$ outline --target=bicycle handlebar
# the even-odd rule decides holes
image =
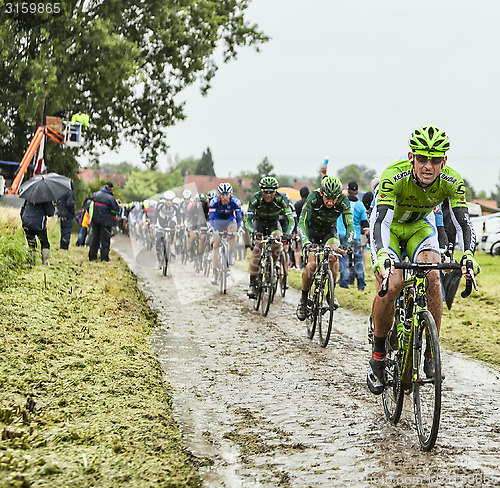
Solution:
[[[461,264],[455,262],[453,263],[437,263],[419,262],[415,263],[407,262],[401,262],[393,263],[390,259],[386,259],[384,263],[384,268],[389,271],[392,265],[395,269],[428,271],[435,270],[461,270]],[[478,290],[474,275],[472,261],[467,260],[466,264],[467,272],[471,276],[471,280],[467,280],[465,289],[462,291],[461,295],[464,299],[469,296],[473,286],[476,291]],[[382,299],[387,294],[390,274],[388,272],[387,277],[383,279],[381,288],[378,294]]]

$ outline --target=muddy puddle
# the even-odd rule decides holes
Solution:
[[[329,346],[325,349],[307,338],[305,325],[295,318],[295,308],[300,294],[294,290],[288,290],[286,298],[276,297],[267,318],[253,311],[252,302],[246,298],[247,274],[233,269],[228,293],[222,296],[206,277],[195,275],[192,264],[174,263],[167,278],[156,268],[153,255],[136,242],[116,235],[111,247],[120,253],[140,280],[141,286],[159,313],[162,324],[152,335],[152,347],[164,369],[166,381],[174,387],[174,410],[186,447],[200,462],[200,471],[207,487],[443,486],[447,487],[500,486],[500,371],[443,350],[443,361],[446,374],[439,436],[435,448],[429,454],[420,450],[414,426],[411,397],[406,397],[401,422],[395,427],[385,420],[381,398],[373,396],[367,389],[365,380],[369,349],[366,338],[366,318],[339,308]]]

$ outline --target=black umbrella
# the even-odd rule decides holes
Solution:
[[[36,175],[21,185],[19,189],[19,197],[20,197],[32,203],[42,203],[56,201],[72,189],[72,181],[71,179],[56,173],[47,173],[49,174]]]
[[[443,281],[443,286],[445,294],[445,301],[449,310],[451,309],[460,281],[462,274],[461,270],[454,270],[448,273],[442,275]]]

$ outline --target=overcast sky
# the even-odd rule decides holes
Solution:
[[[242,170],[253,168],[267,156],[278,174],[314,176],[324,158],[330,158],[329,175],[350,163],[366,165],[380,173],[389,164],[407,153],[409,134],[420,125],[434,124],[447,131],[451,142],[448,164],[460,172],[476,191],[485,190],[489,193],[500,181],[500,157],[497,145],[500,141],[499,51],[500,45],[500,0],[342,0],[253,0],[247,12],[248,19],[257,23],[272,39],[257,53],[251,48],[241,49],[237,59],[220,67],[208,96],[202,98],[197,87],[185,92],[187,119],[168,131],[169,153],[173,156],[198,158],[210,146],[218,176],[235,175]],[[127,147],[117,155],[105,157],[103,161],[130,161],[131,149]]]

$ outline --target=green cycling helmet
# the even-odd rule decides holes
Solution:
[[[448,151],[450,146],[449,139],[445,132],[434,126],[425,126],[415,130],[410,137],[409,146],[413,153],[426,156],[444,156],[445,152]]]
[[[269,176],[265,176],[260,180],[259,185],[261,190],[268,189],[276,190],[279,186],[278,181],[275,177]]]
[[[325,196],[329,198],[336,198],[341,195],[342,191],[342,185],[341,181],[337,178],[333,176],[328,176],[323,178],[321,182],[320,189]]]

